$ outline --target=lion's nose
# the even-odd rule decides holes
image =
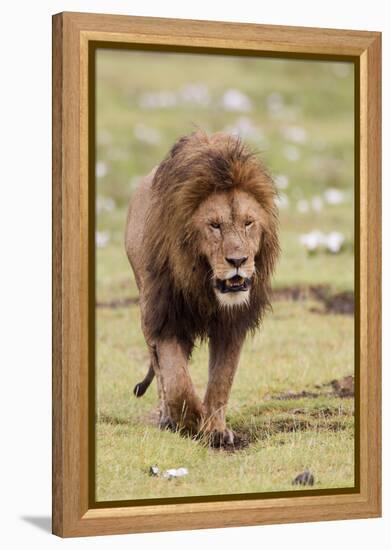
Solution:
[[[238,268],[245,263],[248,258],[249,257],[242,257],[240,258],[225,258],[226,261],[230,264],[237,268]]]

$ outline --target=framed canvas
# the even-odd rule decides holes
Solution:
[[[380,329],[381,265],[381,34],[374,32],[72,13],[63,13],[53,16],[53,533],[62,537],[373,517],[381,515]]]

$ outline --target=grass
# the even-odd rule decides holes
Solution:
[[[232,454],[211,451],[190,440],[184,440],[179,436],[161,431],[157,437],[152,428],[140,426],[133,431],[134,437],[129,438],[129,430],[123,426],[111,426],[106,424],[98,426],[98,438],[103,442],[100,451],[102,464],[99,471],[101,481],[98,492],[98,500],[125,500],[143,498],[157,498],[281,491],[291,491],[302,487],[292,485],[292,479],[309,465],[314,465],[313,450],[322,454],[323,467],[315,472],[315,489],[345,487],[352,484],[351,467],[353,445],[351,440],[346,441],[346,432],[296,431],[292,433],[271,436],[252,445],[251,449]],[[186,464],[189,469],[189,476],[173,480],[151,477],[148,472],[151,464],[158,464],[162,470]]]
[[[310,312],[310,304],[278,302],[260,334],[246,343],[232,392],[228,412],[229,425],[250,442],[246,449],[230,453],[205,448],[200,443],[173,433],[160,431],[156,426],[156,388],[152,387],[143,398],[137,399],[131,394],[134,386],[143,376],[148,366],[148,357],[139,329],[139,311],[137,305],[124,308],[98,310],[98,364],[97,383],[98,393],[97,440],[97,500],[109,500],[252,492],[293,490],[291,483],[297,474],[308,468],[315,476],[315,488],[353,486],[354,436],[353,399],[333,397],[324,385],[353,371],[353,327],[350,316],[326,316]],[[202,346],[195,350],[191,363],[191,372],[197,389],[202,395],[206,382],[207,348]],[[189,475],[184,479],[172,481],[150,478],[147,470],[156,463],[162,470],[174,467],[188,467]],[[277,397],[288,390],[299,393],[303,389],[319,393],[319,397],[282,400]]]
[[[193,130],[192,122],[211,132],[234,127],[244,127],[245,140],[260,151],[273,176],[285,175],[289,184],[281,191],[288,204],[280,213],[282,254],[273,283],[275,289],[327,285],[330,293],[354,290],[353,141],[353,73],[351,64],[305,61],[193,56],[190,66],[189,57],[117,51],[98,52],[97,135],[98,199],[112,202],[97,211],[97,231],[106,233],[108,242],[96,252],[96,295],[99,305],[130,299],[126,307],[97,307],[97,408],[96,443],[97,469],[96,488],[98,501],[217,494],[297,490],[291,480],[307,468],[315,475],[315,489],[352,486],[354,482],[354,399],[334,396],[328,383],[354,372],[354,324],[352,315],[320,314],[318,301],[276,301],[261,330],[246,342],[229,403],[228,424],[249,444],[236,452],[215,451],[179,434],[159,430],[156,425],[157,391],[154,383],[145,396],[137,400],[132,393],[134,385],[144,377],[149,360],[140,327],[137,288],[124,252],[123,239],[127,203],[140,177],[162,160],[175,139]],[[298,237],[316,229],[326,233],[339,230],[346,239],[340,254],[326,254],[323,250],[309,256]],[[207,348],[202,346],[193,351],[191,371],[197,389],[202,396],[207,382]],[[250,112],[229,111],[223,108],[220,100],[229,88],[239,88],[253,104]],[[175,480],[150,477],[150,465],[165,469],[184,466],[190,471],[187,477]],[[175,99],[173,107],[142,107],[144,95],[163,91]],[[188,84],[205,84],[208,97],[207,102],[184,101],[181,94]],[[331,188],[341,190],[345,199],[339,204],[326,204],[324,192]],[[282,400],[281,395],[311,391],[316,397]],[[310,205],[320,197],[323,207],[317,211]],[[310,208],[302,213],[298,207],[303,199]]]

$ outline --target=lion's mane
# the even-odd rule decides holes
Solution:
[[[148,304],[145,322],[151,340],[176,337],[191,349],[197,337],[204,338],[213,335],[223,339],[232,339],[248,331],[257,328],[269,303],[270,280],[279,251],[277,210],[275,202],[276,194],[274,183],[257,155],[249,150],[239,138],[220,133],[208,137],[204,132],[198,131],[177,141],[156,171],[152,185],[152,200],[147,219],[146,230],[143,243],[144,261],[147,268],[146,300]],[[255,261],[256,270],[248,305],[232,308],[220,308],[210,280],[211,269],[206,258],[201,255],[198,248],[198,236],[192,224],[192,216],[202,201],[215,192],[231,190],[235,188],[240,189],[252,195],[260,204],[267,215],[267,221]]]

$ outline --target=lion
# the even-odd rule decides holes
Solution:
[[[200,129],[176,141],[165,159],[142,180],[131,201],[126,222],[125,247],[139,289],[142,330],[150,353],[150,365],[146,378],[133,389],[137,397],[143,395],[155,376],[157,380],[161,428],[184,429],[189,434],[205,434],[213,447],[233,445],[235,434],[227,427],[225,417],[228,400],[246,334],[258,328],[270,303],[270,283],[279,252],[277,194],[273,181],[260,159],[237,137],[220,132],[209,136]],[[208,340],[209,348],[208,383],[203,401],[196,393],[189,371],[189,360],[196,340]]]

